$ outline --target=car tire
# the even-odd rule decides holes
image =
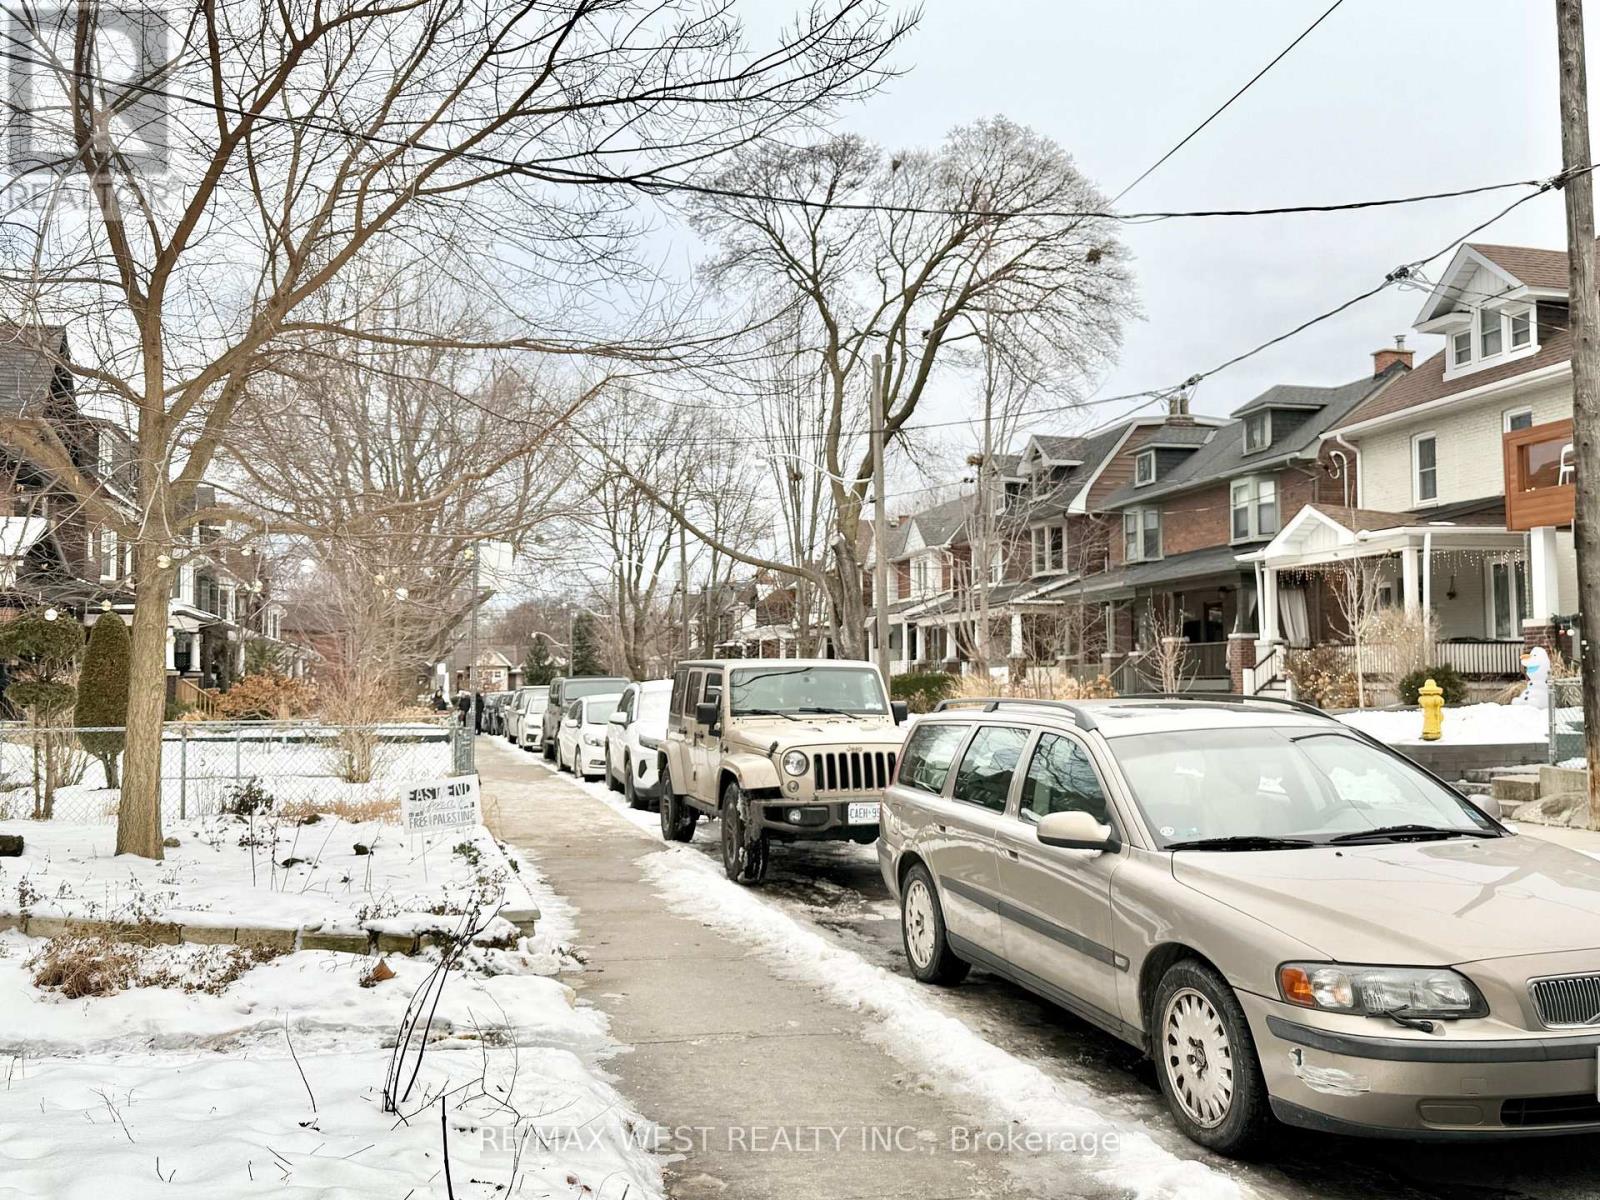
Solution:
[[[1190,1140],[1224,1155],[1237,1156],[1249,1150],[1272,1124],[1268,1094],[1246,1018],[1231,986],[1210,966],[1195,959],[1182,959],[1169,968],[1159,981],[1151,1011],[1151,1044],[1159,1085],[1178,1127]]]
[[[765,879],[770,861],[770,846],[768,837],[763,831],[750,838],[741,807],[744,799],[742,789],[732,780],[724,788],[720,810],[722,859],[725,873],[730,880],[745,885],[759,884]]]
[[[648,807],[648,801],[639,795],[635,784],[632,764],[630,759],[625,757],[623,767],[624,772],[623,793],[630,809],[642,810]]]
[[[619,781],[611,769],[609,750],[608,752],[605,773],[608,790],[615,792],[624,792],[624,787],[623,783]]]
[[[686,843],[692,840],[697,814],[679,795],[673,792],[671,780],[664,781],[664,789],[659,809],[661,830],[664,841]]]
[[[917,863],[908,871],[901,888],[901,920],[903,949],[913,976],[921,982],[944,986],[959,984],[967,975],[971,965],[956,955],[949,944],[940,901],[931,874],[923,864]]]

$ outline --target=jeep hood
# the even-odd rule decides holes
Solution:
[[[1177,882],[1257,919],[1339,961],[1372,964],[1448,965],[1502,957],[1600,948],[1600,864],[1586,855],[1532,837],[1519,835],[1493,839],[1472,838],[1257,852],[1173,852],[1172,869]]]
[[[765,752],[776,740],[783,750],[846,746],[899,747],[905,732],[888,718],[857,719],[807,714],[792,720],[781,717],[736,717],[736,729],[731,732],[731,738]]]

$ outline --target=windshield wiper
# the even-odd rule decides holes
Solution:
[[[739,710],[733,715],[740,716],[780,716],[795,722],[799,719],[790,713],[764,708],[748,708]]]
[[[1310,839],[1259,835],[1236,835],[1195,839],[1170,843],[1164,848],[1168,850],[1200,850],[1239,851],[1306,848],[1317,844]]]
[[[1329,844],[1352,843],[1376,839],[1408,837],[1424,838],[1431,837],[1443,838],[1464,837],[1493,838],[1500,835],[1492,831],[1441,827],[1419,824],[1398,824],[1337,835],[1328,839]]]
[[[840,715],[854,718],[861,715],[850,711],[836,708],[820,706],[804,706],[797,710],[804,713]]]

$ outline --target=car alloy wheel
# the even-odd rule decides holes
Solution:
[[[932,895],[925,882],[919,877],[912,880],[906,890],[903,913],[906,948],[914,966],[920,971],[926,971],[934,956],[936,945],[936,931]]]
[[[1184,987],[1173,994],[1165,1008],[1162,1024],[1162,1060],[1175,1099],[1191,1121],[1205,1129],[1213,1129],[1226,1120],[1233,1102],[1234,1082],[1233,1046],[1222,1018],[1210,1000],[1198,990]]]

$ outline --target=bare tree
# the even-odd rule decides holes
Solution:
[[[1186,690],[1194,677],[1187,640],[1183,635],[1182,614],[1169,599],[1152,604],[1150,615],[1151,647],[1141,665],[1148,678],[1165,694],[1176,694]]]
[[[499,333],[470,345],[557,355],[639,356],[671,348],[611,319],[596,291],[630,279],[631,195],[573,184],[659,179],[696,166],[875,85],[906,24],[886,19],[879,0],[820,0],[765,50],[750,49],[728,7],[677,0],[517,0],[508,6],[462,6],[451,0],[333,0],[310,7],[200,3],[196,7],[139,10],[153,58],[132,81],[109,78],[107,64],[123,43],[110,12],[87,7],[26,8],[11,26],[13,56],[33,66],[48,96],[12,93],[6,137],[32,147],[49,186],[24,247],[11,213],[4,299],[11,311],[72,320],[93,349],[72,366],[134,429],[134,517],[110,503],[48,427],[25,419],[3,430],[13,449],[50,471],[136,554],[127,752],[116,850],[160,859],[160,766],[164,645],[174,546],[195,526],[254,517],[241,506],[205,511],[193,498],[236,429],[253,383],[274,369],[284,349],[318,337],[329,355],[376,337],[355,313],[311,308],[311,301],[359,262],[386,257],[427,263],[437,280],[500,303]],[[438,343],[440,331],[415,327],[382,335],[393,344]],[[174,168],[156,179],[152,158]],[[507,462],[519,450],[509,425]]]
[[[1329,579],[1342,623],[1351,640],[1358,707],[1364,708],[1367,702],[1368,642],[1372,634],[1374,619],[1380,608],[1382,586],[1385,580],[1381,561],[1372,557],[1359,557],[1346,560],[1334,568]],[[1392,656],[1395,647],[1389,647]]]
[[[1103,201],[1059,145],[998,117],[955,129],[937,152],[913,151],[891,157],[857,137],[845,136],[802,147],[767,144],[750,147],[717,180],[726,193],[699,199],[692,213],[698,230],[718,247],[707,270],[715,283],[748,294],[766,311],[802,314],[822,332],[819,358],[829,408],[823,455],[832,494],[834,567],[819,580],[829,591],[843,654],[864,655],[865,626],[859,529],[873,482],[871,459],[851,431],[860,427],[872,355],[883,353],[882,416],[887,438],[902,436],[939,364],[951,349],[976,336],[980,317],[1016,322],[1017,343],[1036,357],[1029,375],[1053,378],[1064,391],[1106,361],[1118,345],[1121,322],[1133,303],[1123,250],[1105,221],[1045,213],[1102,208]],[[804,198],[805,205],[781,202],[777,197]],[[789,572],[813,578],[809,568]]]

